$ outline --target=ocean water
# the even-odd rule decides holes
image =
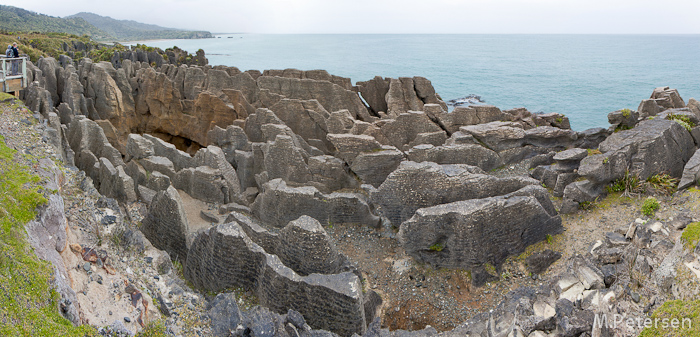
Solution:
[[[201,48],[205,51],[210,64],[235,66],[243,70],[254,70],[295,68],[303,70],[324,69],[335,75],[352,78],[353,83],[370,79],[377,75],[385,77],[423,76],[429,79],[445,101],[471,95],[478,95],[487,103],[505,109],[524,107],[533,112],[559,112],[568,116],[574,130],[608,126],[607,113],[622,108],[636,109],[641,100],[649,97],[655,87],[668,86],[678,89],[686,103],[692,96],[700,101],[700,35],[281,35],[227,34],[212,39],[147,41],[142,43],[164,49],[175,45],[192,53]]]

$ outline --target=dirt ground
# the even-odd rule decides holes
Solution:
[[[405,253],[398,243],[395,231],[389,228],[376,229],[355,225],[339,225],[326,229],[335,240],[339,250],[356,262],[365,276],[365,285],[381,294],[384,301],[382,312],[383,327],[391,329],[416,330],[431,326],[440,331],[450,330],[481,312],[494,308],[508,292],[523,286],[535,286],[546,284],[551,277],[565,271],[567,267],[566,261],[576,254],[584,254],[598,240],[604,240],[606,232],[625,233],[632,222],[639,220],[667,222],[681,211],[688,211],[696,219],[700,219],[700,190],[692,189],[668,197],[654,192],[635,195],[616,193],[594,204],[593,208],[562,216],[563,232],[552,237],[550,242],[543,241],[531,246],[519,256],[511,256],[502,266],[500,280],[478,288],[471,286],[469,275],[466,271],[443,269],[437,270],[427,265],[417,263]],[[534,278],[526,270],[524,262],[527,255],[548,249],[562,253],[562,257],[544,273]],[[661,207],[652,218],[645,217],[640,211],[643,200],[652,194],[660,201]],[[556,208],[561,201],[553,197]]]

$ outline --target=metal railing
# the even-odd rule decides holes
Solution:
[[[9,82],[13,80],[22,79],[19,85],[22,89],[27,87],[27,78],[26,63],[27,57],[11,58],[0,57],[0,87],[3,92],[16,91],[17,87],[16,85],[9,86]]]

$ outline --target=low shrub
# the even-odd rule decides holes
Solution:
[[[660,208],[660,205],[657,199],[653,197],[648,197],[643,203],[641,210],[642,214],[643,214],[650,217],[654,215],[656,211]]]

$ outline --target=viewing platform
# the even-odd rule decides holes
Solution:
[[[27,78],[27,72],[26,68],[27,58],[23,57],[15,58],[8,58],[2,57],[0,60],[0,87],[3,92],[12,93],[16,96],[19,96],[19,91],[27,87],[28,83]],[[17,61],[17,73],[12,73],[12,63]]]

